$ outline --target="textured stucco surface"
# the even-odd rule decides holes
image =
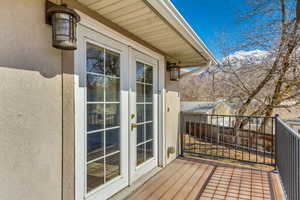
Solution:
[[[179,124],[180,106],[180,99],[179,86],[179,82],[177,81],[170,81],[169,72],[166,72],[166,97],[165,95],[166,101],[166,112],[165,116],[166,118],[165,123],[166,130],[165,128],[166,138],[166,162],[169,163],[177,157],[178,153],[178,138],[179,130],[180,122]],[[167,151],[169,147],[174,147],[175,149],[175,153],[171,154],[168,155]]]
[[[62,52],[51,47],[51,27],[45,24],[44,0],[1,0],[0,5],[0,113],[0,200],[51,200],[70,199],[74,198],[74,143],[74,122],[72,118],[74,110],[73,75],[72,63],[68,62],[65,58],[72,58],[72,55],[65,55],[62,60]],[[177,147],[177,136],[179,128],[180,98],[178,88],[178,82],[169,82],[169,73],[166,73],[166,147]],[[176,152],[167,158],[167,163],[176,158]],[[70,67],[62,69],[62,65]],[[53,0],[57,4],[60,0]],[[61,177],[64,172],[64,178]]]
[[[63,62],[62,60],[63,70],[62,76],[63,82],[63,121],[63,177],[62,181],[63,185],[63,200],[75,200],[75,123],[74,96],[74,51],[64,51],[63,54]]]
[[[0,200],[57,200],[61,199],[62,177],[62,108],[61,51],[51,48],[51,27],[45,24],[45,20],[44,0],[2,0],[0,3],[0,73],[0,136]]]

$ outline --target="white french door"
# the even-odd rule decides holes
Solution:
[[[158,165],[157,133],[158,127],[158,79],[158,61],[144,54],[134,50],[131,51],[130,76],[131,87],[130,98],[130,130],[131,134],[130,141],[130,167],[131,171],[130,178],[131,183]]]
[[[106,199],[132,183],[138,178],[157,166],[158,160],[157,156],[158,104],[158,64],[157,60],[131,49],[124,44],[83,26],[78,25],[78,49],[75,53],[75,134],[76,145],[75,149],[76,181],[76,200],[95,200]]]
[[[129,136],[128,131],[128,109],[129,105],[128,101],[129,95],[128,64],[129,62],[128,47],[103,35],[82,26],[78,26],[78,49],[75,56],[75,69],[76,73],[75,82],[75,96],[76,150],[76,193],[76,199],[81,200],[85,199],[92,200],[106,199],[122,189],[128,185],[129,175],[128,168],[129,164],[128,159],[129,152],[128,147]]]

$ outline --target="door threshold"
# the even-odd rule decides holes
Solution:
[[[159,167],[156,167],[149,172],[144,175],[138,179],[131,185],[125,188],[108,199],[109,200],[121,200],[125,199],[131,194],[135,191],[146,182],[155,175],[163,168]]]

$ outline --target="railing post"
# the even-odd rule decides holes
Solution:
[[[278,157],[277,153],[278,147],[278,139],[277,141],[278,135],[278,122],[279,114],[275,114],[275,133],[274,135],[275,139],[274,143],[275,141],[275,147],[274,152],[275,156],[274,154],[275,159],[275,163],[274,172],[278,172],[277,161],[278,163]]]
[[[182,113],[181,111],[180,116],[180,139],[179,137],[180,141],[180,155],[182,156],[184,155],[183,151],[184,151],[183,147],[184,149],[183,139],[184,141],[183,137],[184,137],[183,135],[186,130],[186,125],[184,117],[185,118],[183,111]]]

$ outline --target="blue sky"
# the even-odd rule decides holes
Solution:
[[[237,27],[236,22],[236,16],[238,9],[243,9],[245,6],[245,1],[239,0],[210,0],[206,1],[202,0],[171,0],[175,6],[188,22],[194,30],[200,37],[217,58],[220,59],[222,56],[218,47],[217,37],[218,33],[230,31],[232,35]],[[237,38],[232,37],[233,40]],[[235,37],[238,37],[236,33]]]

